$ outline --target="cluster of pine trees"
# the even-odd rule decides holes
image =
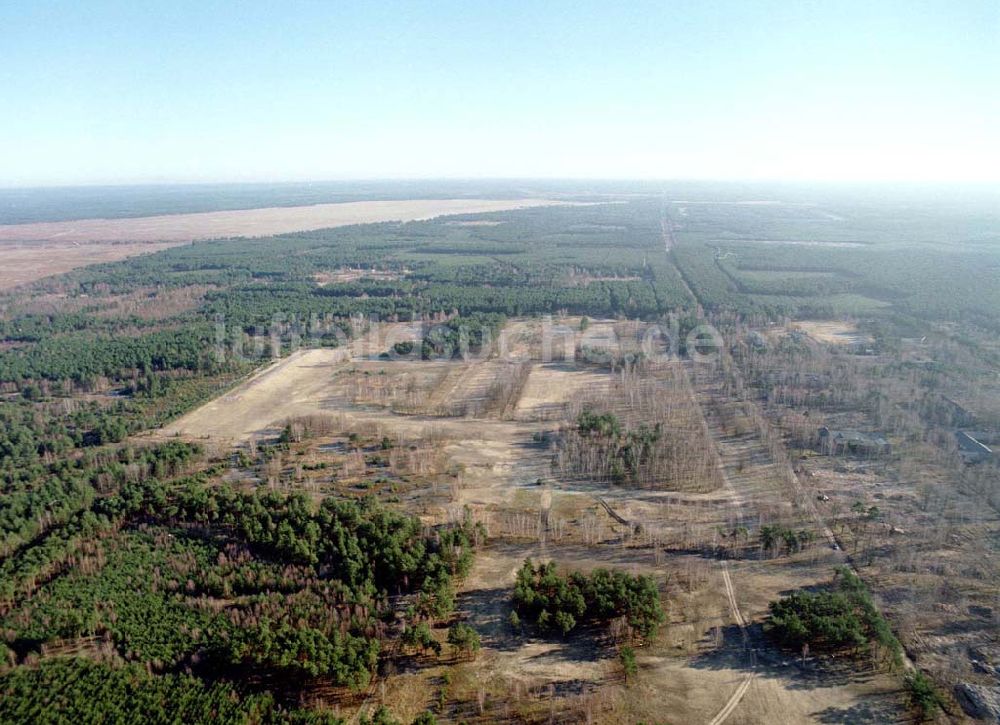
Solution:
[[[657,586],[650,577],[642,575],[635,576],[619,571],[597,569],[589,575],[574,571],[564,575],[559,574],[555,562],[542,563],[536,566],[529,558],[518,572],[513,597],[514,608],[519,620],[534,624],[543,632],[558,632],[564,636],[579,625],[609,624],[613,620],[620,619],[626,624],[630,633],[643,640],[651,640],[665,619]]]

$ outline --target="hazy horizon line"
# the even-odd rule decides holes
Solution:
[[[943,179],[939,180],[917,179],[846,179],[779,177],[707,177],[689,176],[667,177],[605,176],[473,176],[457,175],[453,176],[373,176],[294,178],[225,178],[190,180],[154,179],[142,180],[99,180],[78,182],[24,183],[0,182],[0,191],[22,191],[67,189],[196,187],[201,186],[259,186],[345,184],[357,183],[374,184],[431,183],[508,183],[523,182],[548,183],[692,184],[788,185],[793,186],[932,188],[936,187],[988,189],[1000,191],[1000,178],[993,180],[972,179],[968,180]]]

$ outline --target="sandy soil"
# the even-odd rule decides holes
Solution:
[[[344,268],[333,271],[316,273],[313,278],[320,287],[329,284],[344,283],[356,281],[360,279],[369,279],[385,281],[394,281],[411,273],[408,271],[398,272],[373,269]]]
[[[881,675],[849,681],[804,676],[794,665],[760,668],[752,679],[746,680],[746,670],[720,661],[701,659],[694,663],[670,657],[640,656],[641,673],[638,681],[625,695],[629,699],[623,708],[629,714],[628,721],[658,722],[657,718],[669,711],[672,722],[683,722],[742,725],[750,724],[797,725],[804,723],[847,723],[871,725],[910,721],[898,708],[898,686],[890,675]],[[720,719],[722,705],[740,686],[745,686],[739,705]],[[720,711],[714,718],[707,713]]]
[[[610,381],[607,373],[578,368],[562,363],[549,363],[533,367],[517,407],[515,414],[519,419],[530,420],[559,418],[564,412],[566,403],[575,399],[584,394],[599,394],[607,389]]]
[[[65,242],[126,241],[130,242],[153,241],[184,242],[202,239],[243,236],[264,236],[290,232],[373,222],[419,220],[445,215],[479,213],[560,204],[554,200],[530,199],[508,200],[445,199],[431,200],[371,201],[181,214],[124,219],[93,219],[61,222],[0,225],[0,241],[48,241]]]
[[[226,395],[211,402],[173,422],[160,432],[166,436],[183,436],[233,442],[274,435],[281,422],[292,416],[322,413],[332,379],[337,370],[347,365],[350,359],[346,350],[334,349],[318,349],[299,351],[267,368]]]
[[[755,244],[761,244],[785,246],[801,246],[831,248],[856,248],[870,246],[866,243],[860,242],[842,242],[811,240],[780,240],[758,239],[745,239],[744,242]]]
[[[792,328],[802,331],[818,342],[839,345],[847,345],[864,344],[872,339],[859,333],[856,324],[848,322],[824,320],[807,320],[793,323]]]

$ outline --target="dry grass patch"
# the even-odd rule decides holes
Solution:
[[[111,262],[143,254],[152,253],[184,243],[181,241],[122,241],[111,243],[88,241],[77,243],[68,243],[55,237],[49,242],[16,243],[17,237],[10,233],[11,227],[0,226],[0,255],[4,259],[0,269],[0,290],[13,288],[92,264]]]

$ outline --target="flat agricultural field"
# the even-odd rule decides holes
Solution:
[[[423,220],[445,215],[480,213],[559,204],[555,201],[528,198],[507,200],[458,199],[370,201],[168,215],[115,219],[94,219],[9,225],[0,225],[0,291],[93,263],[114,261],[197,240],[232,237],[255,237],[364,223]]]

